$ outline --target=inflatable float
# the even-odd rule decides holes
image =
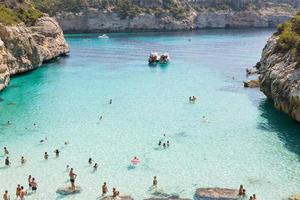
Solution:
[[[131,163],[134,165],[136,165],[140,163],[140,160],[137,158],[135,158],[131,160]]]
[[[77,186],[76,186],[74,191],[71,187],[62,187],[57,189],[56,192],[57,193],[63,195],[70,195],[80,193],[82,191],[81,187]]]

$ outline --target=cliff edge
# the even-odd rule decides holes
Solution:
[[[292,19],[279,26],[278,31],[268,41],[263,50],[261,59],[257,66],[259,70],[260,89],[266,96],[274,101],[275,108],[286,113],[296,120],[300,122],[300,12]]]
[[[0,20],[0,91],[8,85],[11,75],[22,73],[35,69],[42,65],[43,62],[53,59],[59,56],[67,54],[69,52],[69,48],[65,40],[62,29],[61,29],[56,20],[43,14],[38,14],[35,18],[27,17],[29,12],[29,8],[18,7],[16,11],[6,6],[1,5],[0,10],[0,15],[5,17]],[[26,16],[27,18],[22,19],[22,16]],[[34,9],[31,6],[30,9]]]

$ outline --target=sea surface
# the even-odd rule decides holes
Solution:
[[[157,176],[159,191],[184,197],[192,198],[197,187],[215,187],[238,188],[241,183],[245,186],[248,195],[256,194],[259,200],[282,200],[295,193],[300,193],[300,124],[274,109],[271,102],[257,89],[243,89],[243,81],[247,79],[245,69],[256,64],[260,57],[262,49],[274,30],[248,29],[250,30],[213,30],[190,32],[160,33],[120,33],[108,34],[110,39],[99,39],[97,35],[66,35],[71,51],[70,55],[46,64],[34,71],[13,78],[8,88],[0,94],[0,189],[1,194],[7,189],[14,198],[16,185],[20,184],[28,188],[27,178],[30,173],[38,182],[38,191],[25,199],[48,200],[57,199],[90,200],[99,198],[101,185],[106,181],[111,192],[114,186],[123,195],[131,195],[137,200],[141,200],[151,196],[151,187],[153,176]],[[78,175],[76,183],[82,187],[82,193],[71,196],[63,196],[56,194],[56,189],[68,185],[67,165],[73,167]],[[148,66],[147,57],[152,51],[169,52],[172,61],[167,65]],[[8,147],[11,167],[4,167],[3,146]],[[95,172],[88,162],[90,157],[100,165]],[[140,157],[140,164],[133,167],[129,161],[135,156]],[[170,147],[165,149],[157,145],[161,138],[163,142],[170,141]],[[28,161],[24,166],[20,165],[20,158],[23,154]],[[196,96],[197,100],[193,105],[188,102],[189,96]],[[53,151],[58,148],[61,152],[57,159]],[[50,155],[48,160],[43,160],[44,151]],[[47,142],[39,143],[43,138],[47,138]],[[63,145],[66,140],[69,144]]]

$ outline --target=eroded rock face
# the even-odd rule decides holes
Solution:
[[[259,80],[248,80],[244,82],[244,87],[250,88],[254,88],[259,87]]]
[[[9,75],[17,74],[28,71],[34,69],[38,67],[45,61],[53,59],[59,56],[64,55],[69,52],[69,48],[65,40],[62,30],[58,24],[53,18],[47,17],[43,17],[39,19],[34,27],[26,27],[23,23],[15,26],[7,26],[0,24],[0,90],[4,88],[8,83],[9,79]]]
[[[223,188],[198,188],[196,191],[195,195],[195,199],[198,200],[237,200],[238,198],[238,190]]]
[[[140,30],[185,30],[207,28],[247,27],[274,27],[288,19],[289,19],[296,13],[290,10],[286,11],[286,10],[265,9],[249,11],[208,11],[198,12],[191,10],[187,18],[181,20],[177,20],[165,13],[161,13],[159,17],[148,13],[143,13],[132,19],[127,18],[122,20],[119,16],[118,13],[106,10],[89,9],[79,13],[59,13],[55,17],[65,32],[86,32],[115,31]]]
[[[266,96],[274,101],[274,105],[277,109],[286,113],[298,121],[300,121],[300,68],[296,67],[296,62],[292,57],[290,52],[284,54],[276,52],[276,48],[278,36],[274,35],[268,41],[266,45],[263,50],[262,57],[260,61],[259,73],[260,73],[259,79],[260,81],[260,89]]]

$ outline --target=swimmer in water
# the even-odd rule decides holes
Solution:
[[[48,158],[48,153],[46,151],[44,154],[44,159],[47,160]]]
[[[253,200],[256,200],[256,196],[257,195],[253,194]]]
[[[112,104],[112,99],[110,99],[109,104]]]
[[[157,187],[158,183],[157,178],[155,175],[153,179],[153,184],[152,185],[153,187]]]
[[[24,156],[21,156],[21,163],[23,166],[26,162],[26,158],[25,160]]]
[[[64,145],[68,145],[69,143],[69,141],[65,141],[64,144]]]
[[[163,148],[166,148],[166,143],[163,143]]]
[[[40,143],[43,143],[47,141],[47,137],[44,139],[40,140]]]
[[[7,121],[7,125],[11,125],[11,122],[9,121]]]
[[[158,144],[160,147],[162,143],[161,141],[161,139]]]
[[[10,164],[9,157],[6,157],[5,161],[5,165],[8,166],[10,166],[11,162]]]
[[[3,200],[10,200],[10,198],[7,190],[6,190],[3,195]]]
[[[103,118],[101,115],[99,118],[100,122]]]
[[[106,182],[104,182],[104,184],[102,186],[102,196],[106,195],[108,192],[108,190]]]
[[[92,158],[89,158],[88,161],[88,162],[91,166],[92,162]]]
[[[98,165],[96,162],[93,167],[95,171],[96,169],[97,171]]]
[[[34,127],[38,127],[38,126],[35,122],[33,125]]]
[[[171,146],[170,145],[169,141],[167,141],[167,147]]]
[[[54,152],[57,158],[58,156],[59,158],[59,154],[60,152],[57,148]]]
[[[9,150],[8,152],[7,147],[4,147],[4,154],[7,155],[9,154]]]

